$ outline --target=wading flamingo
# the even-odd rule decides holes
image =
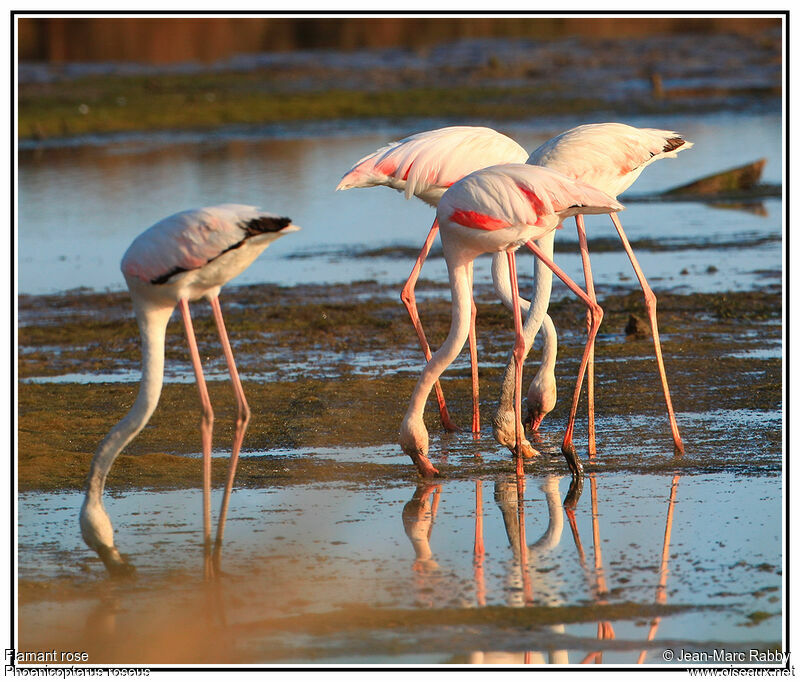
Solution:
[[[404,193],[407,200],[414,195],[435,208],[446,190],[455,182],[471,172],[493,165],[505,163],[525,163],[529,154],[512,139],[487,127],[454,126],[418,133],[392,143],[362,158],[343,177],[336,190],[365,187],[388,186]],[[435,220],[402,292],[401,296],[417,332],[426,360],[430,360],[431,352],[423,330],[416,305],[415,288],[423,262],[429,253],[439,228]],[[472,373],[473,409],[472,431],[480,432],[477,355],[475,333],[475,305],[471,303],[472,314],[469,337]],[[548,291],[538,295],[537,300],[544,302],[540,322],[544,319],[545,356],[555,362],[556,331],[547,313],[550,279],[541,281]],[[447,409],[440,383],[436,381],[435,388],[442,424],[447,430],[456,430]],[[537,245],[552,259],[553,234],[547,234]],[[554,393],[551,400],[543,399],[547,413],[555,404]],[[513,447],[513,428],[509,438],[506,428],[504,443]],[[506,282],[496,287],[499,292],[510,292],[505,273]],[[528,311],[529,303],[523,300],[524,312]],[[498,258],[505,262],[505,256],[499,253]]]
[[[525,164],[504,164],[477,171],[456,182],[442,197],[438,205],[436,221],[440,227],[444,257],[447,264],[452,296],[452,320],[447,339],[428,362],[415,388],[400,430],[400,445],[415,463],[423,478],[439,474],[428,459],[428,433],[423,421],[425,402],[435,382],[462,349],[470,330],[472,294],[472,263],[479,254],[506,252],[512,289],[512,306],[515,323],[516,340],[512,356],[515,363],[515,451],[517,475],[523,476],[523,428],[521,422],[521,368],[525,346],[523,335],[516,271],[515,250],[525,243],[549,267],[588,305],[593,316],[589,342],[593,339],[602,318],[602,310],[532,242],[552,232],[567,217],[581,213],[607,213],[622,210],[622,205],[602,192],[581,182],[572,180],[554,170]],[[581,467],[577,458],[566,454],[573,476],[581,473]],[[588,359],[590,346],[588,341],[579,372],[581,377]]]
[[[138,236],[125,253],[121,266],[132,300],[142,339],[142,377],[139,391],[131,410],[111,430],[99,445],[90,465],[85,498],[80,514],[80,525],[84,542],[98,553],[110,573],[128,573],[133,569],[121,556],[114,544],[112,524],[103,506],[102,495],[107,474],[116,458],[124,448],[145,426],[157,405],[162,387],[167,323],[176,306],[180,307],[202,406],[201,429],[203,457],[204,540],[207,554],[210,547],[211,521],[210,508],[211,452],[213,415],[191,320],[188,301],[206,297],[210,302],[231,378],[238,408],[237,421],[217,536],[217,545],[221,544],[229,495],[235,473],[239,452],[250,415],[227,336],[218,299],[221,287],[248,267],[267,246],[281,236],[299,229],[289,218],[275,216],[252,206],[225,204],[177,213],[160,221]]]
[[[677,153],[694,146],[676,132],[656,129],[640,129],[620,123],[585,124],[569,130],[545,142],[531,154],[528,163],[553,169],[573,179],[589,184],[614,198],[633,184],[645,167],[660,159],[677,157]],[[616,213],[610,215],[642,288],[651,325],[657,363],[667,407],[675,454],[682,455],[684,451],[673,409],[663,362],[656,317],[656,299],[644,276]],[[554,352],[551,360],[546,357],[528,392],[531,427],[536,430],[543,414],[540,406],[543,398],[555,402]],[[494,419],[496,432],[503,424],[507,428],[513,417],[513,405],[515,370],[510,361],[504,376],[500,405]],[[590,458],[595,455],[593,358],[594,342],[592,338],[588,367],[587,389],[588,395],[588,447]],[[583,218],[580,213],[575,216],[588,295],[596,303]],[[535,297],[525,324],[525,356],[530,347],[548,304]],[[573,398],[569,421],[562,445],[563,453],[577,461],[573,441],[574,422],[582,380],[580,373]],[[501,270],[493,277],[496,289],[508,281],[506,264],[496,260],[492,267]],[[551,280],[552,274],[537,264],[536,289],[547,287],[543,280]],[[507,304],[509,292],[497,291]]]

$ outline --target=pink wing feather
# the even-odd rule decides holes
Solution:
[[[531,153],[527,163],[555,169],[571,178],[579,180],[602,190],[612,196],[616,196],[632,184],[647,165],[662,158],[674,158],[678,152],[692,147],[693,143],[684,140],[680,134],[672,131],[647,128],[641,129],[619,123],[585,124],[569,130],[549,140]]]
[[[404,192],[406,197],[416,196],[435,206],[445,189],[466,175],[481,168],[501,163],[523,163],[528,157],[527,152],[513,140],[491,129],[482,127],[458,126],[423,132],[392,143],[361,159],[342,179],[336,189],[341,190],[352,188],[385,185]]]
[[[608,213],[622,210],[623,206],[603,192],[581,182],[573,180],[551,169],[524,164],[504,164],[476,171],[452,186],[443,196],[438,209],[439,221],[445,220],[476,229],[491,230],[520,225],[541,226],[545,218],[555,215],[562,219],[580,213]]]
[[[260,217],[277,217],[262,211],[256,207],[233,204],[227,204],[180,212],[163,219],[138,236],[129,247],[122,259],[121,268],[125,275],[138,277],[148,283],[169,273],[195,269],[202,266],[241,242],[247,234],[244,225],[250,220]]]

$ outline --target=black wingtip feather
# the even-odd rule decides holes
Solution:
[[[245,243],[247,239],[261,234],[280,231],[291,224],[291,219],[287,217],[276,217],[263,216],[238,223],[238,225],[246,232],[244,239],[228,247],[219,254],[206,262],[209,263],[221,255],[230,251],[237,249]],[[155,278],[150,280],[151,284],[158,285],[165,284],[174,276],[189,270],[187,268],[175,267],[164,274]]]
[[[150,283],[156,285],[164,284],[168,282],[168,280],[174,276],[183,272],[186,272],[190,269],[179,267],[174,267],[169,271],[162,275],[150,280]]]
[[[685,140],[679,137],[673,138],[668,138],[662,150],[664,153],[670,152],[684,145],[685,144]]]
[[[246,232],[248,237],[264,233],[275,232],[279,231],[291,224],[291,219],[287,217],[277,217],[261,216],[239,224]]]

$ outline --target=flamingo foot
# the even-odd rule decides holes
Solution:
[[[682,442],[679,438],[674,445],[674,457],[681,457],[685,455],[685,450]]]
[[[480,439],[480,430],[481,432],[480,423],[480,417],[478,413],[473,413],[472,428],[472,432],[475,439]]]

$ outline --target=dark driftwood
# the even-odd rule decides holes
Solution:
[[[760,160],[741,166],[710,175],[692,182],[672,189],[664,193],[668,196],[685,195],[717,195],[731,192],[748,191],[753,190],[759,183],[767,159]]]

